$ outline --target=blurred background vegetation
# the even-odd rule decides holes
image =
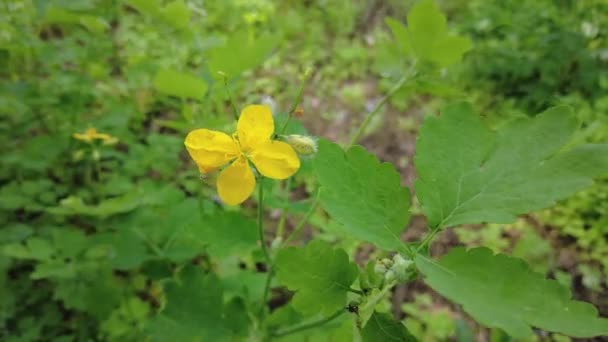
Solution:
[[[250,103],[270,104],[278,122],[285,119],[305,69],[313,70],[302,99],[303,116],[288,127],[291,132],[307,133],[343,142],[399,76],[404,61],[384,21],[388,16],[402,22],[414,1],[288,0],[165,1],[141,0],[1,0],[0,9],[0,143],[3,147],[0,172],[0,341],[66,341],[97,340],[140,341],[150,334],[146,325],[163,304],[162,282],[188,262],[221,273],[226,298],[249,307],[259,296],[265,276],[255,267],[262,258],[256,250],[255,225],[247,218],[256,205],[223,210],[216,197],[213,177],[202,178],[183,149],[183,138],[190,129],[202,127],[229,131],[234,124],[228,92],[240,108]],[[401,171],[403,183],[410,186],[415,175],[412,163],[417,128],[425,115],[436,113],[447,101],[470,100],[493,126],[517,116],[533,115],[555,104],[571,104],[583,122],[576,141],[599,142],[608,139],[608,3],[603,0],[437,1],[448,16],[450,30],[472,38],[473,46],[463,62],[399,91],[371,124],[361,143],[385,161],[390,161]],[[485,246],[524,258],[537,270],[571,288],[576,298],[594,303],[605,317],[608,311],[608,177],[547,211],[527,215],[511,225],[469,226],[443,232],[431,249],[436,256],[452,245]],[[502,333],[481,328],[418,281],[395,289],[391,300],[383,304],[422,341],[477,340],[509,341]],[[267,182],[270,208],[267,217],[269,239],[283,209],[299,215],[308,211],[310,191],[316,186],[308,160],[289,184]],[[307,231],[329,241],[338,241],[362,264],[377,252],[346,238],[321,211],[315,214]],[[241,239],[222,248],[207,249],[207,236],[240,231]],[[424,233],[425,223],[418,207],[413,208],[415,215],[403,239],[413,239]],[[334,340],[329,332],[322,336],[296,336],[308,341]],[[569,340],[562,336],[537,336],[538,340]]]

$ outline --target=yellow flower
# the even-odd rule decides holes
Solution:
[[[72,135],[75,139],[83,141],[87,143],[90,143],[95,140],[101,140],[104,144],[108,145],[116,143],[118,139],[108,134],[102,133],[98,133],[95,128],[89,128],[83,133],[75,133]]]
[[[222,132],[205,129],[198,129],[190,132],[187,136],[184,143],[191,157],[197,164],[202,173],[210,172],[231,162],[220,174],[217,180],[217,187],[220,198],[229,205],[237,205],[246,200],[254,190],[256,181],[248,161],[253,163],[256,168],[263,176],[274,179],[285,179],[293,175],[300,168],[300,160],[291,146],[284,142],[271,140],[274,130],[274,121],[269,107],[261,105],[249,105],[243,109],[237,123],[237,132],[231,136]]]

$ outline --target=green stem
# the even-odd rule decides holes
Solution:
[[[266,261],[269,267],[271,264],[271,260],[269,252],[265,242],[265,237],[263,225],[263,211],[264,213],[263,206],[263,177],[260,177],[258,182],[259,186],[258,193],[258,208],[257,212],[258,220],[258,230],[261,247]]]
[[[282,210],[277,229],[277,233],[276,234],[277,238],[282,238],[284,233],[285,226],[287,215],[289,208],[285,206]],[[286,181],[285,190],[285,203],[289,203],[289,196],[293,177],[292,179],[291,177]]]
[[[263,177],[260,177],[258,184],[259,188],[258,191],[258,228],[259,238],[261,246],[265,259],[267,266],[267,278],[262,298],[262,302],[260,308],[260,314],[259,312],[260,321],[263,322],[265,314],[265,309],[269,294],[270,290],[270,284],[273,276],[273,272],[272,261],[265,242],[265,237],[263,225],[263,212],[264,214],[263,205]]]
[[[363,296],[366,294],[363,291],[355,289],[351,287],[346,291],[350,291],[349,292],[357,294],[361,296]]]
[[[277,331],[272,334],[273,337],[280,337],[284,336],[305,330],[315,328],[323,325],[337,318],[343,314],[347,312],[343,307],[342,309],[327,317],[314,321],[307,323],[297,325],[280,330]]]
[[[311,69],[307,69],[304,74],[297,93],[293,103],[288,114],[288,118],[287,119],[281,128],[278,135],[283,135],[288,125],[291,120],[294,113],[296,111],[299,104],[301,100],[306,81],[307,81],[311,73]]]
[[[357,142],[362,136],[365,130],[373,118],[390,98],[409,80],[414,73],[415,67],[415,62],[409,69],[393,86],[389,91],[376,105],[366,116],[364,120],[361,124],[356,132],[351,139],[348,148],[349,148],[356,144]]]
[[[227,97],[228,100],[233,110],[233,114],[236,121],[239,117],[238,111],[235,105],[229,88],[227,75],[222,72],[220,72],[221,77],[222,76],[224,84]]]
[[[416,254],[432,241],[432,240],[438,233],[441,229],[438,227],[434,228],[433,228],[430,233],[429,232],[416,248],[415,253]]]
[[[288,243],[298,236],[305,225],[309,219],[316,210],[319,204],[320,198],[321,189],[319,188],[317,191],[316,197],[315,198],[311,204],[311,206],[309,210],[286,239],[285,238],[284,244]]]
[[[269,265],[268,264],[267,275],[261,304],[260,311],[260,318],[263,319],[265,314],[265,308],[267,304],[270,291],[271,282],[274,275],[274,269]]]
[[[396,281],[392,281],[389,283],[384,285],[384,286],[381,291],[369,297],[368,298],[364,306],[359,308],[360,313],[361,312],[366,312],[370,310],[377,305],[378,302],[383,299],[386,294],[396,285]]]

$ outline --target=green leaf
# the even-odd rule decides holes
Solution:
[[[385,19],[385,23],[390,29],[396,41],[400,51],[403,55],[408,55],[412,53],[411,49],[411,42],[407,28],[403,24],[398,21],[390,17]]]
[[[361,332],[362,342],[390,341],[401,342],[413,342],[417,340],[412,336],[407,329],[401,322],[397,321],[389,314],[375,312],[371,317]]]
[[[161,10],[158,0],[126,0],[126,3],[130,6],[134,8],[139,12],[146,15],[154,16],[159,14]]]
[[[293,306],[299,311],[305,314],[319,314],[329,315],[346,306],[347,291],[358,275],[358,269],[356,265],[350,262],[347,254],[341,249],[333,249],[328,243],[315,240],[303,248],[290,247],[279,251],[276,258],[277,278],[292,291],[297,291],[293,300]]]
[[[64,9],[55,7],[51,7],[47,9],[45,16],[45,20],[47,23],[58,24],[68,24],[81,25],[91,32],[98,34],[102,34],[110,26],[107,22],[101,18]]]
[[[135,190],[120,196],[104,200],[96,205],[87,205],[80,197],[70,196],[60,201],[60,206],[47,208],[47,211],[55,215],[68,216],[82,215],[85,216],[97,217],[103,219],[115,215],[132,211],[142,204],[143,200],[141,196],[142,192],[138,190]]]
[[[163,94],[183,98],[201,99],[206,93],[208,86],[206,82],[190,74],[168,69],[160,69],[153,80],[153,84],[156,90]]]
[[[170,24],[177,29],[182,29],[186,28],[189,24],[190,20],[190,11],[186,5],[182,0],[177,0],[169,3],[162,9],[162,15],[165,20]]]
[[[237,327],[244,328],[242,324],[238,324],[246,314],[246,310],[240,310],[240,317],[236,317],[234,303],[225,308],[223,301],[223,291],[219,280],[214,274],[203,274],[202,270],[194,267],[188,267],[182,273],[179,282],[175,281],[168,283],[165,288],[166,304],[161,314],[152,319],[147,326],[153,341],[167,341],[171,340],[186,341],[230,341],[246,332],[234,330]]]
[[[197,235],[203,238],[208,245],[208,251],[211,256],[216,258],[221,259],[236,255],[245,255],[257,247],[257,230],[255,222],[247,218],[240,213],[234,212],[219,211],[202,219],[203,223]]]
[[[524,338],[532,336],[531,326],[576,337],[590,337],[608,334],[608,319],[598,317],[598,311],[590,304],[572,300],[570,291],[553,280],[544,279],[542,275],[533,272],[523,260],[500,254],[494,255],[492,251],[486,248],[476,248],[467,251],[463,248],[454,248],[437,262],[420,255],[416,259],[417,267],[424,276],[427,284],[447,298],[463,306],[464,310],[480,323],[491,328],[496,327],[517,338]]]
[[[276,45],[279,39],[278,35],[273,35],[267,34],[253,39],[247,31],[242,31],[230,35],[229,39],[221,46],[211,49],[208,53],[208,65],[213,77],[219,77],[218,72],[222,72],[230,79],[237,77],[243,72],[252,69],[262,63]]]
[[[344,225],[349,234],[358,239],[370,242],[385,250],[398,250],[403,248],[400,238],[400,233],[406,226],[409,220],[410,194],[408,189],[401,186],[400,176],[390,163],[380,163],[376,157],[359,146],[352,147],[345,153],[338,145],[325,140],[320,140],[318,153],[314,161],[314,165],[321,188],[321,203],[324,209],[337,221]]]
[[[564,106],[551,108],[533,119],[521,118],[511,122],[496,132],[488,128],[468,104],[462,103],[447,107],[439,117],[428,117],[421,128],[416,148],[415,166],[419,177],[415,184],[417,194],[431,227],[443,227],[481,222],[504,223],[512,222],[517,215],[551,206],[558,200],[565,198],[592,184],[592,177],[608,172],[608,145],[585,145],[572,148],[565,148],[578,126],[576,118],[570,109]]]
[[[385,21],[391,30],[401,50],[405,54],[412,52],[418,59],[433,63],[440,67],[444,67],[457,62],[461,59],[463,54],[467,52],[471,47],[471,43],[469,39],[461,36],[448,34],[447,29],[447,21],[445,16],[437,5],[433,0],[422,0],[414,5],[408,14],[407,19],[408,25],[407,29],[402,23],[390,18]]]

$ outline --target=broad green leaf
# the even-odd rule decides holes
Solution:
[[[433,63],[440,67],[444,67],[457,62],[461,59],[463,54],[467,52],[471,47],[471,43],[468,38],[461,36],[448,34],[446,17],[441,11],[437,4],[432,0],[422,0],[414,5],[408,14],[407,19],[408,27],[406,28],[403,24],[396,20],[388,18],[386,22],[393,34],[401,50],[405,54],[412,52],[418,59]]]
[[[390,163],[380,163],[377,158],[360,146],[355,146],[344,152],[340,146],[325,140],[320,140],[318,153],[314,161],[314,166],[321,188],[321,203],[324,209],[337,221],[344,225],[345,230],[355,238],[373,243],[384,250],[398,250],[403,248],[400,238],[400,233],[406,226],[409,220],[410,195],[409,189],[401,186],[400,176]]]
[[[82,25],[88,30],[93,33],[101,34],[109,27],[108,23],[101,18],[91,15],[71,11],[56,7],[51,7],[47,9],[45,16],[45,20],[47,23],[60,24],[67,24]]]
[[[47,211],[52,214],[64,216],[72,216],[79,215],[95,217],[103,219],[115,215],[132,211],[142,204],[144,200],[141,196],[142,192],[139,190],[135,190],[120,196],[104,200],[96,205],[87,205],[80,197],[70,196],[60,201],[60,206],[48,208]]]
[[[291,290],[296,292],[293,299],[293,306],[299,311],[305,314],[320,314],[329,315],[346,306],[347,291],[358,275],[358,269],[356,265],[350,262],[347,254],[341,249],[334,249],[326,242],[315,240],[303,248],[290,247],[279,251],[276,258],[277,277],[281,284],[285,285]]]
[[[160,6],[158,0],[126,0],[126,3],[130,6],[136,9],[140,13],[152,16],[158,15],[161,11]]]
[[[524,338],[532,336],[533,332],[531,326],[576,337],[590,337],[608,334],[608,319],[598,317],[598,312],[591,304],[572,300],[568,289],[560,285],[557,281],[545,279],[542,275],[533,272],[523,260],[500,254],[494,255],[492,251],[486,248],[476,248],[467,251],[463,248],[454,248],[437,262],[420,255],[416,258],[417,267],[424,276],[427,284],[442,295],[463,306],[464,310],[480,323],[491,328],[500,328],[516,338]]]
[[[407,329],[401,322],[397,321],[389,314],[375,312],[370,318],[361,332],[362,342],[375,342],[379,341],[388,342],[392,341],[397,342],[413,342],[417,340],[411,335]]]
[[[243,331],[234,330],[235,328],[243,325],[237,324],[246,313],[246,309],[240,310],[240,315],[236,314],[233,305],[225,307],[223,300],[223,291],[219,280],[214,274],[203,274],[202,270],[194,267],[188,267],[182,273],[179,281],[173,281],[168,283],[165,288],[166,305],[160,314],[148,322],[148,330],[153,341],[231,341],[238,335],[243,335]]]
[[[174,70],[164,69],[160,69],[153,80],[153,84],[156,90],[163,94],[183,98],[201,99],[206,93],[208,86],[206,82],[188,73],[185,73]]]
[[[5,245],[2,250],[4,255],[19,259],[31,259],[41,261],[45,261],[50,259],[56,251],[53,245],[48,240],[37,237],[32,237],[27,240],[25,245],[18,243],[14,243]]]
[[[463,103],[446,107],[440,117],[428,117],[421,128],[416,148],[415,164],[419,178],[416,182],[416,192],[431,226],[443,228],[460,224],[487,222],[494,223],[511,223],[517,215],[551,206],[558,200],[565,198],[593,183],[591,178],[608,172],[608,145],[592,144],[569,148],[565,148],[578,126],[576,118],[568,107],[562,106],[550,109],[532,119],[522,118],[514,120],[497,131],[492,130],[483,123],[481,119],[468,104]]]
[[[237,77],[243,72],[256,67],[262,63],[279,41],[278,36],[267,34],[253,39],[249,32],[243,31],[229,35],[230,36],[223,46],[215,47],[208,52],[208,65],[213,77],[219,77],[218,72],[222,72],[230,79]]]
[[[186,28],[189,24],[190,18],[190,11],[186,5],[182,0],[177,0],[169,3],[162,9],[162,15],[165,20],[170,24],[177,29],[182,29]]]
[[[154,246],[153,248],[157,256],[161,256],[175,262],[184,262],[204,253],[206,241],[201,228],[203,221],[197,199],[189,198],[172,204],[168,204],[157,208],[144,208],[135,213],[132,218],[124,223],[126,227],[131,226],[135,234],[139,236],[142,241]]]
[[[207,245],[207,250],[212,257],[221,259],[236,255],[245,255],[257,247],[257,230],[255,222],[248,219],[240,213],[232,212],[219,211],[211,215],[202,218],[202,224],[197,228],[201,230],[196,234],[204,239]]]
[[[408,55],[412,52],[411,43],[409,36],[408,30],[403,24],[398,21],[390,17],[385,19],[386,24],[390,29],[396,41],[400,51],[403,54]]]

